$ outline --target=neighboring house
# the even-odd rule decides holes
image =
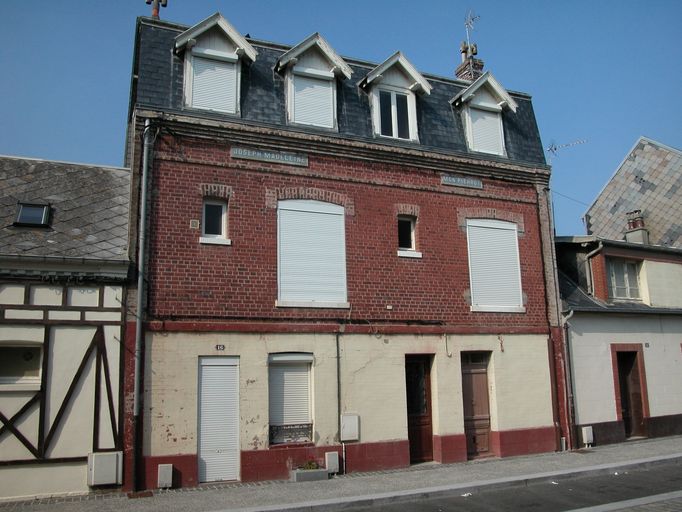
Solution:
[[[216,14],[191,27],[150,18],[139,18],[136,31],[127,158],[136,175],[149,175],[141,206],[147,211],[144,251],[148,260],[144,341],[143,427],[138,486],[157,487],[157,475],[173,466],[175,484],[184,485],[217,480],[259,480],[288,477],[288,470],[311,459],[324,463],[329,451],[340,456],[340,470],[347,472],[402,467],[421,461],[454,462],[487,455],[505,456],[556,450],[566,428],[559,425],[563,401],[557,399],[552,382],[562,383],[561,335],[547,190],[549,175],[529,95],[506,91],[465,46],[457,80],[420,73],[400,51],[378,64],[340,57],[321,35],[314,34],[292,47],[243,37],[225,18]]]
[[[585,214],[587,233],[609,240],[621,240],[632,226],[627,226],[622,220],[628,212],[639,211],[649,231],[649,243],[664,246],[682,248],[682,152],[645,137],[641,137],[620,165],[615,173]]]
[[[0,499],[83,492],[89,489],[88,484],[120,484],[122,438],[122,399],[124,290],[129,268],[128,258],[130,170],[123,169],[3,156],[0,160],[0,384]],[[92,471],[88,473],[88,456]]]
[[[577,236],[556,238],[568,357],[572,387],[572,413],[578,439],[576,444],[603,444],[617,442],[632,438],[682,434],[682,323],[682,249],[622,241],[605,240],[594,236]]]

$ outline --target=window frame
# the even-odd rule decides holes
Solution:
[[[241,63],[241,59],[237,53],[231,53],[202,48],[193,47],[185,52],[184,75],[184,94],[183,103],[185,107],[203,111],[214,112],[231,115],[240,115]],[[231,64],[235,66],[235,93],[234,110],[229,110],[199,106],[193,104],[194,80],[195,71],[194,64],[194,58],[204,59],[210,61],[221,62]]]
[[[0,375],[0,391],[28,391],[39,390],[41,386],[43,374],[43,364],[44,352],[42,343],[35,342],[13,341],[2,341],[0,344],[0,350],[7,348],[33,348],[38,349],[39,353],[37,366],[39,375],[30,377],[21,377],[17,378],[9,376],[4,376]]]
[[[421,258],[423,254],[419,251],[417,251],[417,217],[412,215],[401,215],[403,214],[397,216],[398,242],[397,254],[399,257],[416,258]],[[404,247],[400,245],[400,222],[410,222],[410,247]]]
[[[231,241],[228,237],[228,201],[210,198],[205,198],[202,203],[201,229],[202,233],[200,237],[200,243],[204,244],[225,245],[231,245]],[[212,234],[206,233],[206,220],[207,206],[219,206],[222,208],[221,219],[221,234]]]
[[[494,312],[517,313],[525,313],[526,309],[523,302],[523,293],[518,238],[518,228],[517,224],[512,222],[494,219],[466,219],[468,265],[471,301],[471,312]],[[489,304],[480,303],[477,297],[480,293],[480,286],[486,286],[487,282],[479,283],[474,282],[479,277],[472,267],[472,245],[472,228],[495,229],[513,232],[514,240],[514,246],[512,255],[515,259],[516,269],[517,271],[515,276],[506,276],[509,281],[516,281],[518,288],[514,303],[504,304],[500,303],[496,304],[491,303]],[[504,268],[509,271],[509,265],[502,266],[498,264],[496,268]],[[498,251],[493,254],[499,255],[502,251]],[[496,295],[496,300],[502,296]],[[489,297],[484,297],[484,300],[489,299]],[[486,279],[490,276],[486,275]]]
[[[416,102],[416,97],[415,93],[405,88],[388,85],[377,85],[372,88],[372,117],[374,134],[378,137],[388,139],[415,142],[419,142],[417,121]],[[398,129],[397,106],[396,97],[397,93],[406,96],[407,102],[407,115],[409,138],[402,138],[397,135]],[[391,94],[391,112],[392,124],[391,128],[394,135],[386,135],[382,134],[381,115],[381,92],[387,92]]]
[[[287,118],[288,124],[327,130],[338,130],[337,111],[337,87],[335,75],[331,72],[308,67],[303,67],[295,66],[286,73],[287,99]],[[297,77],[305,78],[314,80],[323,81],[330,85],[331,117],[332,117],[330,125],[326,125],[304,122],[296,119],[296,81]]]
[[[607,288],[609,298],[613,300],[634,301],[642,302],[639,276],[641,269],[641,261],[618,258],[609,258],[607,260]],[[623,280],[626,286],[617,286],[615,271],[618,267],[623,270]],[[636,281],[634,289],[636,290],[637,296],[632,296],[632,292],[633,288],[630,283],[631,279],[630,273],[628,269],[630,266],[634,266],[634,280]],[[616,288],[625,288],[626,292],[626,296],[616,296]]]
[[[464,114],[465,125],[467,144],[469,150],[481,153],[500,156],[505,156],[507,155],[504,137],[504,129],[502,117],[502,109],[480,104],[467,104],[463,110]],[[500,151],[487,151],[476,146],[476,141],[474,137],[472,113],[477,111],[496,114],[497,133]]]
[[[33,227],[49,227],[51,208],[49,204],[19,202],[18,205],[16,220],[13,224],[16,226]],[[22,213],[25,208],[42,208],[43,211],[40,222],[33,222],[22,220]]]
[[[313,368],[314,358],[312,353],[300,352],[285,352],[281,353],[272,353],[268,355],[268,408],[269,444],[277,446],[313,442],[313,428],[314,424],[313,415]],[[273,422],[273,377],[274,368],[295,368],[300,369],[304,368],[307,375],[306,394],[304,398],[298,397],[297,400],[305,401],[307,406],[306,421],[297,423],[284,421],[278,422]],[[286,439],[286,429],[278,429],[278,427],[297,427],[300,432],[304,426],[307,436],[290,439]],[[277,430],[283,430],[282,437],[276,440]],[[286,413],[282,410],[279,416],[284,417]],[[283,398],[281,406],[285,406]]]

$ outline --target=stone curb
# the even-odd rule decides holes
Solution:
[[[509,477],[448,485],[341,498],[337,498],[304,502],[287,505],[275,505],[256,507],[223,509],[215,512],[299,512],[336,511],[347,510],[358,507],[366,507],[390,504],[419,499],[427,499],[437,497],[445,497],[479,492],[493,488],[502,489],[517,487],[524,487],[530,484],[550,481],[560,478],[576,478],[590,475],[597,476],[608,474],[616,470],[623,471],[630,469],[645,468],[678,460],[682,461],[682,452],[668,455],[639,459],[617,463],[609,463],[565,470],[561,470]]]

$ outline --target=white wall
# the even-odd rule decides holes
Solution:
[[[648,391],[648,396],[651,416],[682,414],[682,352],[680,344],[682,340],[682,318],[662,315],[640,315],[628,317],[621,315],[593,315],[576,313],[570,320],[570,345],[575,401],[576,424],[588,424],[606,422],[617,420],[613,371],[610,344],[641,343],[643,347],[644,362]]]

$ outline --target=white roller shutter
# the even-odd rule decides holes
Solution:
[[[310,402],[310,363],[288,363],[284,364],[278,363],[269,366],[269,421],[271,425],[284,425],[307,424],[311,423]]]
[[[471,126],[472,148],[477,151],[501,155],[503,152],[501,122],[501,117],[500,113],[476,108],[470,108],[469,111]]]
[[[298,123],[330,128],[334,128],[334,103],[333,84],[331,80],[321,79],[298,75],[294,75],[293,121]]]
[[[191,106],[195,107],[232,113],[236,113],[237,91],[237,64],[235,63],[203,58],[195,55],[192,58],[193,70],[192,93]]]
[[[482,311],[523,311],[520,271],[516,225],[509,222],[493,220],[467,220],[467,227],[472,309]]]
[[[240,463],[239,430],[239,373],[238,358],[200,357],[199,376],[199,454],[198,458],[199,482],[239,479]]]
[[[346,290],[346,267],[344,210],[342,206],[315,201],[301,200],[279,201],[278,213],[279,300],[296,302],[345,303],[347,299]]]

